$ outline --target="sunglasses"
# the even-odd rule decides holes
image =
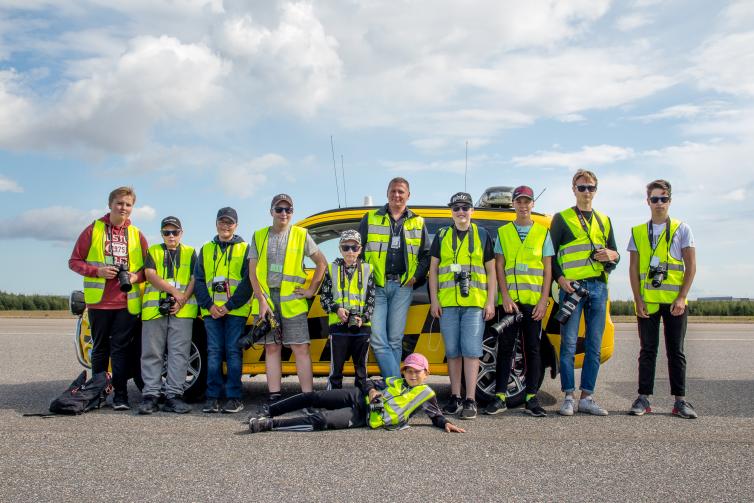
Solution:
[[[162,236],[176,236],[180,235],[181,231],[179,230],[162,230],[161,232]]]
[[[577,185],[575,186],[578,191],[583,193],[583,192],[587,191],[591,193],[595,192],[597,190],[597,186],[595,185]]]
[[[362,246],[358,245],[341,245],[340,248],[343,252],[347,252],[351,251],[354,252],[358,252]]]
[[[458,206],[454,206],[451,208],[453,212],[467,212],[469,211],[471,207],[467,205],[456,205]]]
[[[653,197],[649,197],[650,202],[654,204],[661,203],[666,203],[670,201],[670,197],[668,196],[651,196]]]
[[[275,212],[275,213],[282,214],[280,213],[292,214],[293,212],[293,208],[291,207],[275,207],[273,208]]]

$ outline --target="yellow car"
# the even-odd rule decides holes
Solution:
[[[426,285],[414,290],[414,298],[408,314],[403,344],[403,356],[418,350],[429,359],[432,375],[448,375],[443,342],[438,322],[429,315],[429,298]],[[362,216],[373,207],[332,209],[311,216],[295,224],[306,228],[330,262],[340,255],[337,249],[340,233],[346,229],[357,229]],[[330,368],[330,352],[328,344],[328,321],[317,296],[311,302],[308,316],[314,376],[327,376]],[[197,400],[202,397],[206,386],[206,335],[201,320],[196,320],[184,395],[187,400]],[[553,283],[552,295],[542,326],[546,337],[541,338],[542,373],[540,377],[541,384],[547,366],[553,379],[557,376],[558,357],[560,344],[560,324],[553,318],[557,308],[557,284]],[[497,346],[497,336],[490,327],[497,319],[489,321],[483,340],[483,353],[477,386],[477,399],[483,402],[494,398]],[[493,238],[497,234],[497,228],[515,218],[515,212],[509,208],[484,208],[483,199],[476,205],[473,221],[485,228]],[[82,304],[83,294],[73,292],[78,301],[71,304],[79,306],[75,313],[80,315],[75,338],[78,359],[83,366],[90,367],[91,340],[88,322]],[[515,405],[523,400],[525,385],[525,360],[517,344],[514,356],[513,369],[507,392],[509,404]],[[431,239],[440,228],[451,224],[451,210],[445,206],[412,206],[411,210],[424,217]],[[264,374],[263,346],[256,346],[244,351],[242,374],[253,375]],[[608,313],[602,342],[601,361],[605,361],[612,356],[614,344],[614,326]],[[283,348],[282,359],[282,375],[295,375],[295,362],[291,349]],[[582,318],[576,356],[576,368],[582,367],[584,347],[583,340],[584,327]],[[379,375],[379,369],[370,350],[368,369],[369,375]],[[532,216],[535,221],[549,226],[550,217],[537,213]],[[348,362],[344,369],[344,375],[353,375],[353,366]],[[313,272],[313,263],[306,263],[310,280]],[[251,316],[246,326],[248,330],[253,321]]]

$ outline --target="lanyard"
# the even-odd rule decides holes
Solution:
[[[658,238],[658,242],[655,244],[653,244],[654,235],[653,237],[653,225],[651,219],[648,223],[648,236],[650,244],[652,251],[651,256],[654,256],[657,246],[658,246],[663,234],[665,235],[666,247],[666,263],[670,248],[670,220],[668,216],[665,223],[665,228],[662,233]]]
[[[604,241],[608,241],[607,240],[604,234],[604,229],[599,218],[595,215],[593,210],[590,219],[589,225],[587,225],[586,220],[582,213],[580,209],[576,206],[574,208],[576,212],[579,219],[581,225],[586,234],[589,241],[592,246],[593,250],[597,249],[591,237],[591,229],[592,221],[596,218],[602,234]]]
[[[112,242],[113,244],[113,228],[112,224],[107,223],[105,226],[105,242],[103,245],[103,251],[106,255],[107,249],[107,243],[110,243],[110,257],[113,265],[115,261],[115,257],[113,253]],[[127,250],[128,248],[128,232],[124,232],[123,235],[126,245]],[[107,263],[107,258],[105,259],[106,263]]]
[[[339,283],[341,294],[341,298],[344,299],[348,298],[346,294],[346,265],[344,260],[338,267]],[[357,285],[361,294],[363,287],[361,259],[357,259],[355,272],[353,273],[357,274]],[[351,280],[349,280],[349,287],[350,285],[350,281],[354,278],[351,275]],[[350,291],[350,287],[348,290]]]
[[[162,244],[164,256],[163,265],[164,272],[163,273],[163,278],[166,279],[169,271],[168,269],[168,265],[172,265],[173,278],[177,283],[178,270],[177,270],[180,263],[180,243],[174,253],[170,253],[165,244]]]
[[[472,223],[469,228],[466,235],[468,241],[469,261],[470,266],[472,259],[472,254],[474,250],[474,241],[472,233],[474,229],[474,224]],[[452,234],[452,247],[454,255],[454,263],[458,263],[457,257],[460,250],[459,246],[457,250],[457,230],[454,224],[451,230]]]
[[[226,270],[226,277],[229,276],[229,263],[232,258],[232,253],[233,243],[230,243],[222,252],[220,256],[220,261],[222,261],[223,256],[225,256]],[[214,266],[213,277],[217,277],[217,270],[219,266],[219,263],[217,259],[217,254],[218,244],[214,242],[213,260]],[[229,249],[231,251],[228,253]]]

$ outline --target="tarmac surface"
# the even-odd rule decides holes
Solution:
[[[560,400],[559,381],[547,377],[539,396],[550,416],[540,419],[527,416],[519,409],[460,423],[469,433],[451,435],[432,427],[426,418],[417,416],[409,430],[394,432],[359,429],[333,432],[248,434],[241,420],[260,403],[265,389],[263,378],[244,378],[247,411],[235,415],[201,414],[199,404],[189,416],[164,413],[145,416],[103,409],[75,417],[23,417],[22,413],[43,412],[81,370],[73,351],[74,320],[0,319],[0,501],[354,501],[514,501],[754,501],[754,325],[691,324],[687,335],[688,397],[701,416],[696,421],[672,417],[664,351],[660,353],[652,414],[640,418],[625,415],[635,397],[638,339],[634,324],[617,325],[615,356],[601,368],[596,398],[611,414],[603,418],[581,415],[568,418],[556,415]],[[450,392],[446,376],[431,377],[442,403]],[[297,388],[294,379],[286,379],[285,391],[292,394]],[[132,407],[138,404],[139,391],[131,385]],[[324,379],[317,379],[316,388],[324,388]]]

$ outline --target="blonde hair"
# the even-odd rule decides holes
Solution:
[[[597,185],[598,181],[597,177],[595,173],[591,171],[583,169],[578,169],[574,175],[572,181],[572,185],[575,186],[578,179],[582,177],[589,178],[594,181],[595,185]]]
[[[109,195],[108,206],[110,206],[114,200],[118,197],[125,196],[131,196],[135,205],[136,199],[136,195],[133,187],[129,186],[121,186],[111,191]]]

